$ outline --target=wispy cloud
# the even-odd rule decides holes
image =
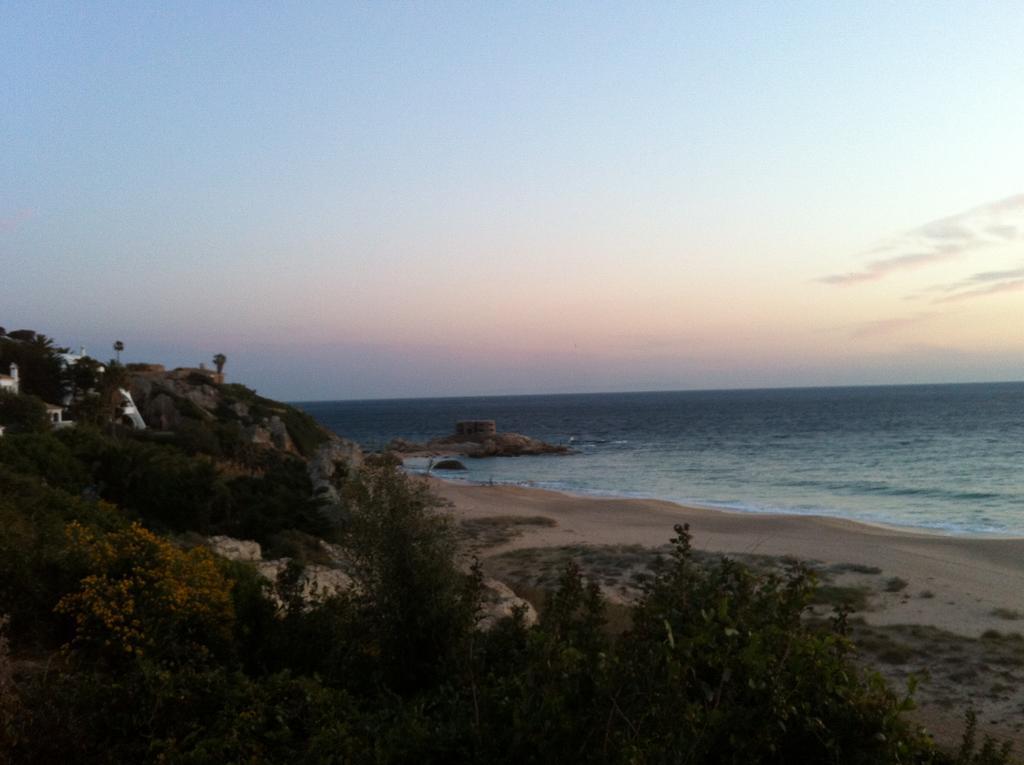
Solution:
[[[880,336],[890,334],[911,326],[927,321],[936,315],[935,313],[925,312],[911,316],[882,319],[865,322],[855,327],[851,333],[851,337],[857,339]]]
[[[934,285],[907,297],[910,299],[917,299],[930,296],[933,303],[946,303],[986,296],[1019,289],[1019,284],[1024,278],[1024,264],[1011,268],[978,272],[959,280],[943,284]]]
[[[893,271],[917,268],[929,265],[937,261],[945,260],[955,257],[958,253],[939,250],[934,252],[912,253],[871,261],[862,270],[823,277],[819,281],[829,284],[847,285],[877,280],[882,278]]]
[[[999,281],[985,286],[953,293],[933,300],[934,303],[947,303],[989,296],[994,294],[1018,291],[1024,288],[1024,278]]]
[[[858,270],[822,277],[819,281],[828,284],[847,286],[881,279],[894,272],[925,267],[938,262],[960,258],[970,253],[993,245],[1024,241],[1024,193],[933,221],[879,244],[863,254],[875,257]]]

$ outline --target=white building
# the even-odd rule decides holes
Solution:
[[[64,408],[56,405],[46,404],[47,418],[51,427],[55,430],[73,426],[73,421],[63,419]]]
[[[76,364],[84,358],[90,358],[88,355],[84,346],[80,346],[78,353],[72,352],[59,353],[58,355],[64,367],[67,368]],[[105,371],[105,367],[103,364],[99,364],[98,369],[101,372]]]
[[[145,430],[147,426],[138,409],[129,391],[120,387],[119,392],[122,398],[122,402],[119,408],[121,419],[124,424],[130,423],[136,430]]]
[[[0,374],[0,391],[16,394],[20,393],[20,386],[18,368],[17,364],[11,363],[9,374],[6,375]]]

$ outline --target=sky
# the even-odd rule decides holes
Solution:
[[[1024,9],[1020,2],[357,3],[57,2],[6,0],[0,12],[0,326],[33,328],[105,360],[115,339],[125,342],[124,360],[193,365],[224,352],[228,377],[285,400],[1009,380],[1024,380]]]

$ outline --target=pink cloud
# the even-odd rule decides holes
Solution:
[[[959,292],[931,301],[934,303],[946,303],[982,297],[1005,292],[1012,292],[1024,289],[1024,278],[1020,279],[999,282],[983,287]]]
[[[823,283],[837,285],[849,285],[879,280],[892,272],[922,267],[937,262],[963,256],[983,248],[1015,241],[1024,237],[1024,194],[1019,194],[999,201],[976,207],[960,213],[933,221],[908,231],[867,251],[869,255],[889,255],[872,260],[861,270],[825,276],[818,280]]]
[[[870,262],[863,270],[859,271],[822,277],[819,281],[830,284],[846,285],[878,280],[894,271],[911,269],[923,267],[938,261],[946,260],[955,257],[955,253],[943,251],[906,254],[878,260]]]

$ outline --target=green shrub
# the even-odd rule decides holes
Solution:
[[[391,465],[362,469],[347,486],[346,500],[352,519],[343,541],[351,556],[356,606],[361,612],[367,649],[377,655],[381,680],[394,689],[407,690],[429,687],[442,681],[465,657],[468,637],[474,624],[479,597],[478,578],[461,572],[455,562],[456,536],[449,518],[436,512],[441,504],[424,482],[407,478]]]
[[[4,425],[10,434],[23,433],[43,433],[49,430],[50,426],[45,402],[36,396],[24,394],[15,394],[0,390],[0,425]]]
[[[0,464],[0,613],[10,614],[12,635],[21,641],[39,641],[46,645],[58,644],[67,638],[64,622],[52,612],[60,597],[73,588],[84,573],[82,566],[68,552],[64,529],[69,522],[77,521],[98,529],[115,529],[125,525],[124,517],[110,504],[83,499],[44,485],[38,477],[20,475]]]
[[[8,435],[0,439],[0,463],[19,473],[38,476],[46,481],[49,485],[65,489],[70,492],[80,493],[89,483],[88,472],[66,445],[53,434],[45,433],[26,433],[18,435]]]

